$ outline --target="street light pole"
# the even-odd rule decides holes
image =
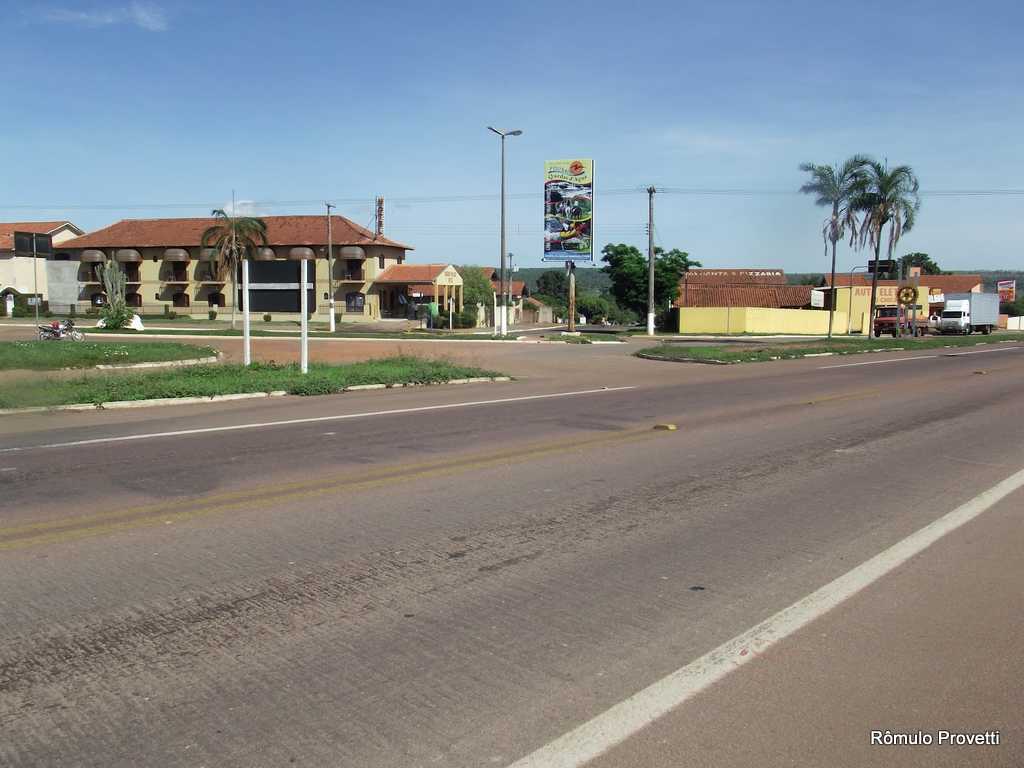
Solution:
[[[331,211],[335,206],[325,201],[325,205],[327,212],[328,250],[328,275],[329,311],[330,315],[329,322],[329,330],[332,334],[336,331],[335,310],[335,294],[333,286],[333,254],[332,231],[332,220]]]
[[[501,336],[506,336],[508,332],[507,318],[508,312],[507,282],[508,277],[507,271],[506,230],[506,185],[505,162],[505,137],[510,136],[518,136],[523,134],[521,130],[502,131],[488,125],[488,130],[499,136],[501,140],[500,202],[500,285],[502,300],[502,312],[499,332]]]

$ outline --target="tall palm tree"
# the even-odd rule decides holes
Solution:
[[[213,247],[218,253],[217,263],[220,271],[226,269],[230,271],[232,298],[231,328],[235,328],[237,300],[236,277],[238,266],[243,259],[260,247],[268,244],[265,221],[252,217],[241,217],[230,215],[223,209],[215,209],[210,213],[217,221],[203,232],[201,239],[201,248]]]
[[[872,327],[874,323],[880,249],[885,227],[889,227],[887,246],[888,259],[892,259],[895,248],[903,234],[911,230],[920,207],[919,182],[911,166],[901,165],[889,170],[886,165],[873,160],[865,167],[865,183],[853,203],[854,208],[863,213],[859,236],[861,244],[867,244],[873,247],[876,266],[872,276],[872,287],[869,316]]]
[[[831,296],[829,312],[828,337],[832,338],[834,307],[835,303],[836,255],[837,242],[843,239],[849,230],[851,246],[855,240],[857,227],[856,210],[852,203],[860,194],[866,179],[865,168],[872,161],[863,155],[854,155],[841,164],[834,166],[805,163],[800,166],[800,170],[810,174],[810,179],[799,189],[802,193],[815,195],[815,203],[820,206],[831,207],[831,216],[825,220],[822,231],[826,253],[831,242]]]

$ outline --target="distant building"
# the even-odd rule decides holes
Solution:
[[[812,286],[787,286],[785,272],[775,269],[691,269],[684,273],[680,281],[679,295],[673,306],[680,307],[711,308],[735,307],[780,308],[803,308],[811,306]]]
[[[919,284],[928,286],[928,306],[923,309],[929,314],[943,311],[946,293],[971,293],[982,292],[983,288],[982,276],[975,274],[929,275],[920,273],[920,268],[914,266],[906,281],[918,278]],[[867,289],[870,296],[871,274],[856,273],[852,276],[848,273],[836,275],[836,287],[840,288],[847,287]],[[878,294],[875,302],[880,306],[890,306],[896,303],[895,294],[900,282],[896,280],[877,280]],[[821,284],[826,287],[830,285],[830,275],[826,275]]]
[[[230,276],[213,250],[199,247],[203,232],[218,222],[211,218],[124,220],[100,230],[63,242],[55,250],[54,260],[67,260],[76,265],[76,308],[80,310],[102,305],[106,300],[97,265],[113,258],[127,274],[127,303],[142,313],[157,314],[169,310],[205,319],[210,309],[227,311],[241,298],[230,296]],[[251,311],[285,318],[299,315],[299,262],[313,260],[307,279],[313,283],[309,306],[312,317],[328,319],[329,303],[326,216],[266,216],[268,245],[254,254],[250,266]],[[381,290],[376,281],[391,268],[402,264],[411,247],[376,234],[339,215],[332,216],[332,241],[334,252],[333,286],[336,310],[346,321],[373,320],[388,315],[382,310],[381,295],[392,296],[397,283],[390,282]],[[394,312],[394,305],[389,302],[387,311]],[[236,276],[240,296],[241,279]]]
[[[37,266],[31,257],[15,256],[13,232],[27,232],[50,235],[55,246],[84,233],[70,221],[56,221],[0,223],[0,294],[29,296],[34,294],[38,284],[38,292],[44,300],[51,300],[51,284],[59,294],[66,281],[67,268],[63,269],[53,262],[40,259]]]

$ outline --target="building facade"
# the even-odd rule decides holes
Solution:
[[[71,261],[76,271],[75,309],[80,312],[103,305],[106,300],[99,267],[112,258],[126,274],[126,302],[141,314],[157,315],[171,312],[205,319],[211,309],[224,314],[241,305],[240,268],[236,277],[237,294],[231,292],[231,275],[214,250],[200,245],[204,231],[219,222],[211,218],[124,220],[103,229],[60,243],[55,249],[54,261]],[[330,295],[333,289],[336,314],[346,322],[382,319],[381,290],[376,281],[390,268],[403,263],[411,247],[374,233],[339,215],[331,216],[331,240],[333,248],[333,273],[328,275],[328,225],[326,216],[262,216],[267,228],[267,245],[250,256],[251,311],[278,319],[299,318],[300,263],[306,262],[310,317],[328,320]]]
[[[69,221],[48,221],[44,222],[26,222],[0,223],[0,294],[7,296],[31,296],[37,292],[44,301],[67,301],[72,292],[78,290],[74,267],[52,260],[36,260],[27,256],[15,255],[13,232],[27,232],[50,235],[55,250],[63,243],[83,234],[82,230]]]

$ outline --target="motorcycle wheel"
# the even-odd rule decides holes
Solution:
[[[48,336],[44,331],[39,331],[38,334],[38,340],[43,341],[47,340]]]
[[[71,333],[71,338],[73,341],[80,342],[84,341],[85,337],[84,333],[74,329]]]

